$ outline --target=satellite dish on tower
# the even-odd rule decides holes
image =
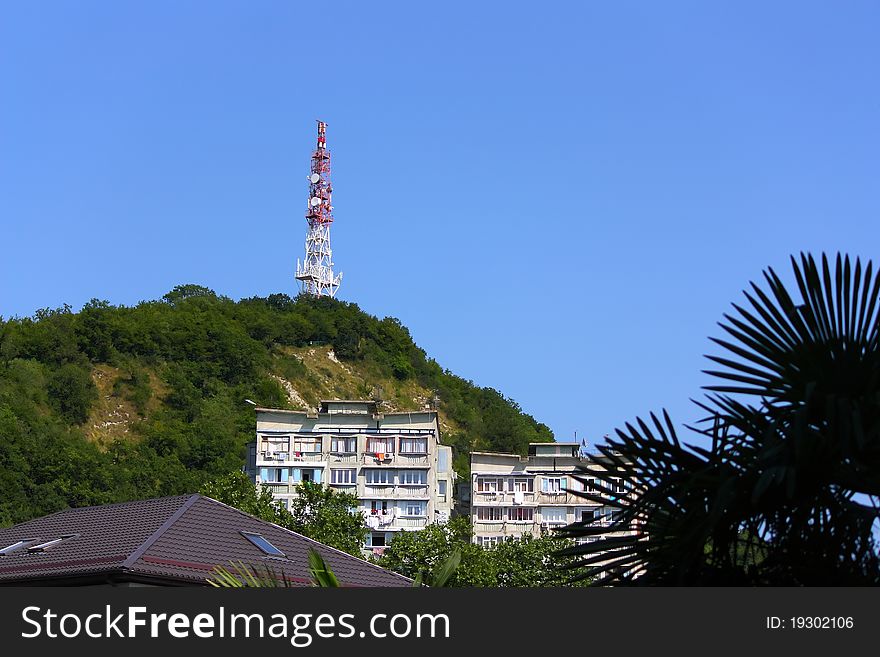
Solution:
[[[321,177],[318,173],[312,173],[309,178],[310,182],[314,184],[320,181]]]
[[[310,200],[310,205],[313,207],[320,205],[321,201],[318,197],[312,197]]]

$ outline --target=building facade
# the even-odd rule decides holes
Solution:
[[[583,474],[583,468],[599,468],[594,456],[581,455],[578,442],[530,443],[528,456],[500,453],[475,452],[471,453],[471,517],[475,544],[491,546],[507,538],[517,538],[527,534],[538,536],[557,527],[584,520],[594,520],[603,525],[611,525],[613,507],[593,503],[570,492],[584,490],[584,486],[573,475],[587,478],[586,486],[590,486],[589,474]],[[613,494],[626,495],[629,488],[628,482],[619,481]]]
[[[454,481],[451,448],[440,444],[439,424],[436,411],[380,413],[373,401],[323,400],[317,413],[261,408],[256,409],[256,442],[251,444],[248,468],[255,483],[266,485],[280,502],[288,507],[300,482],[315,482],[356,496],[370,532],[365,549],[380,554],[396,532],[418,530],[433,522],[446,522],[452,510]]]

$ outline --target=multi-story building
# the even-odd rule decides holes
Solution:
[[[256,484],[265,484],[281,503],[289,507],[298,483],[310,481],[356,495],[370,531],[365,548],[379,554],[396,532],[422,529],[431,522],[446,522],[452,510],[454,477],[450,447],[441,445],[437,412],[432,410],[381,413],[373,401],[323,400],[317,413],[264,408],[256,408],[256,441],[251,445],[248,469]]]
[[[584,475],[583,468],[598,468],[600,456],[582,455],[577,442],[530,443],[528,456],[502,453],[471,452],[471,515],[475,543],[486,546],[495,545],[503,539],[528,534],[538,536],[543,532],[578,521],[595,520],[604,525],[611,523],[614,507],[593,503],[571,492],[585,489],[573,475],[587,478],[587,486],[591,486],[588,472]],[[628,481],[619,481],[613,494],[625,495],[629,487]]]

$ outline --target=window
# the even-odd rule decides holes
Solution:
[[[295,456],[298,453],[313,453],[322,451],[322,441],[321,437],[313,437],[295,436],[293,442],[293,451]]]
[[[357,472],[356,469],[330,469],[331,476],[330,479],[331,479],[330,483],[340,485],[352,485],[356,484],[356,476]]]
[[[399,473],[399,484],[406,485],[425,485],[427,482],[427,472],[423,470],[401,470]]]
[[[508,520],[515,522],[534,522],[534,508],[516,507],[512,507],[508,509]]]
[[[366,547],[386,547],[386,537],[385,533],[372,533],[367,536],[367,542]]]
[[[476,544],[486,548],[493,547],[497,546],[503,539],[502,537],[498,536],[482,537],[484,536],[476,536]]]
[[[371,469],[364,470],[366,484],[373,485],[393,485],[393,470]]]
[[[273,436],[263,438],[263,450],[267,458],[283,458],[287,456],[289,444],[289,437],[287,436],[282,437]]]
[[[42,552],[67,540],[78,537],[80,534],[65,534],[58,538],[28,547],[28,552]]]
[[[356,453],[356,446],[357,438],[353,436],[348,437],[332,437],[330,451],[337,453]]]
[[[22,539],[4,548],[0,549],[0,556],[3,556],[13,552],[31,544],[35,543],[40,540],[37,537],[32,539]]]
[[[426,502],[420,501],[407,501],[405,508],[405,516],[413,516],[420,517],[426,515]]]
[[[612,488],[613,492],[618,493],[625,493],[627,490],[627,488],[624,481],[619,479],[614,479],[612,483]]]
[[[448,458],[449,452],[445,449],[441,449],[438,453],[438,464],[437,468],[438,472],[444,473],[448,471]]]
[[[549,493],[561,493],[565,492],[566,484],[566,477],[544,477],[542,480],[542,492]]]
[[[517,478],[508,478],[508,490],[515,492],[534,492],[534,479],[530,477],[526,478],[517,477]]]
[[[318,468],[293,468],[292,471],[294,483],[306,482],[321,483],[322,479],[322,469]]]
[[[367,440],[367,445],[366,450],[368,453],[383,454],[392,454],[394,451],[394,437],[369,437]]]
[[[256,533],[242,531],[239,533],[266,554],[276,556],[285,557],[285,554],[260,534]]]
[[[585,480],[584,486],[584,490],[587,491],[598,492],[599,488],[596,483],[596,481],[593,477]]]
[[[503,491],[503,479],[493,478],[477,477],[477,492],[498,492]]]
[[[616,519],[616,515],[612,507],[601,507],[593,510],[593,519],[597,521],[601,521],[610,522]]]
[[[594,517],[594,510],[581,510],[580,513],[581,522],[588,523],[593,521]]]
[[[562,507],[542,507],[541,512],[542,522],[558,524],[565,524],[567,520],[566,508]]]
[[[503,520],[503,514],[502,516],[503,509],[500,507],[476,507],[476,520],[482,522],[498,522]]]
[[[380,513],[384,514],[388,513],[388,500],[373,500],[369,502],[369,506],[365,507],[372,515],[376,515]]]
[[[447,494],[447,481],[445,480],[442,480],[438,481],[438,491],[439,495],[444,496]]]
[[[262,483],[287,483],[289,475],[289,468],[260,468],[260,479]]]
[[[427,438],[401,437],[400,440],[400,454],[427,454]]]

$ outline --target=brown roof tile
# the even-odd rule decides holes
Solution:
[[[54,539],[64,534],[79,534],[76,538],[63,542],[38,554],[22,549],[0,557],[0,584],[16,584],[60,578],[107,577],[152,580],[183,584],[202,585],[214,566],[241,561],[249,565],[268,564],[275,573],[283,574],[295,584],[309,585],[308,550],[311,546],[320,553],[344,586],[408,586],[412,583],[406,578],[276,525],[261,520],[212,499],[199,495],[185,495],[94,507],[70,509],[0,530],[0,549],[25,538]],[[284,558],[267,556],[242,535],[242,531],[259,533],[284,553]]]

